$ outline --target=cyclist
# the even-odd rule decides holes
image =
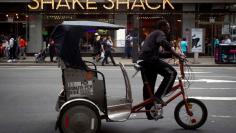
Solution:
[[[167,35],[168,35],[170,31],[170,27],[169,23],[165,20],[160,20],[157,25],[157,29],[150,33],[145,40],[139,58],[139,59],[143,61],[139,63],[142,67],[141,71],[142,79],[144,84],[143,89],[143,96],[144,100],[145,100],[151,97],[150,96],[148,92],[147,86],[145,79],[147,80],[151,88],[151,90],[155,97],[160,103],[162,97],[167,94],[172,87],[174,83],[177,73],[175,69],[172,66],[160,59],[159,55],[160,53],[160,46],[162,46],[165,50],[169,51],[175,56],[183,60],[185,59],[184,55],[177,53],[176,52],[174,48],[171,43],[167,41]],[[157,74],[159,74],[164,77],[157,91],[154,94],[154,89],[157,76]],[[145,106],[146,110],[150,110],[153,104],[150,104]],[[153,119],[149,112],[146,112],[147,117],[149,120]]]

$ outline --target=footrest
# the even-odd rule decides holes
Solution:
[[[132,105],[131,101],[130,103],[126,98],[111,98],[113,99],[108,99],[108,104],[107,108],[108,112],[108,117],[110,121],[124,121],[128,119],[131,113]]]

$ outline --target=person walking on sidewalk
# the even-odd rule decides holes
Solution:
[[[127,58],[131,58],[132,54],[133,42],[133,37],[129,34],[131,33],[127,33],[125,41],[125,55]]]
[[[20,57],[22,57],[22,59],[26,59],[25,54],[25,50],[27,43],[25,39],[23,37],[19,36],[19,41],[20,53]]]
[[[4,39],[3,47],[4,46],[5,47],[4,52],[4,54],[7,60],[8,59],[10,58],[10,52],[9,54],[10,50],[9,41],[8,42],[9,38],[8,40],[9,37],[5,36]]]
[[[15,62],[16,58],[16,49],[18,44],[16,43],[18,42],[14,35],[11,35],[9,42],[10,52],[10,54],[8,62]]]
[[[180,43],[181,50],[184,55],[186,56],[187,52],[188,46],[186,39],[187,38],[183,38],[181,42]]]
[[[108,38],[104,37],[103,41],[104,40],[102,43],[102,48],[104,53],[105,51],[105,56],[102,62],[102,66],[104,66],[105,61],[108,65],[108,58],[109,56],[114,66],[116,66],[116,63],[115,62],[111,51],[114,49],[112,49],[113,43],[111,37],[111,36],[106,37]]]
[[[95,40],[93,44],[93,53],[94,51],[93,55],[93,59],[97,62],[99,62],[101,59],[101,50],[102,52],[101,47],[101,39],[100,41],[101,37],[98,33],[95,33]]]
[[[53,39],[49,39],[49,52],[50,58],[50,62],[53,62],[53,60],[55,53],[55,44]]]

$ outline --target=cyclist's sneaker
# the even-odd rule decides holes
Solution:
[[[147,119],[149,120],[153,120],[154,119],[149,112],[146,112]]]
[[[150,120],[154,120],[154,118],[149,116],[147,116],[147,119]]]

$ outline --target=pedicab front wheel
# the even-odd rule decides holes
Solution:
[[[185,129],[189,129],[191,130],[196,129],[200,127],[205,123],[207,119],[208,113],[207,109],[204,103],[203,103],[199,100],[191,98],[188,98],[187,101],[187,106],[185,103],[185,101],[182,101],[176,106],[174,114],[175,115],[175,119],[178,124]],[[186,110],[186,105],[188,109],[189,109],[192,114],[193,115],[189,115]]]
[[[59,129],[61,133],[95,133],[99,131],[101,125],[101,121],[100,116],[97,110],[91,106],[87,105],[74,105],[70,107],[69,107],[63,112],[61,117],[59,121]]]

